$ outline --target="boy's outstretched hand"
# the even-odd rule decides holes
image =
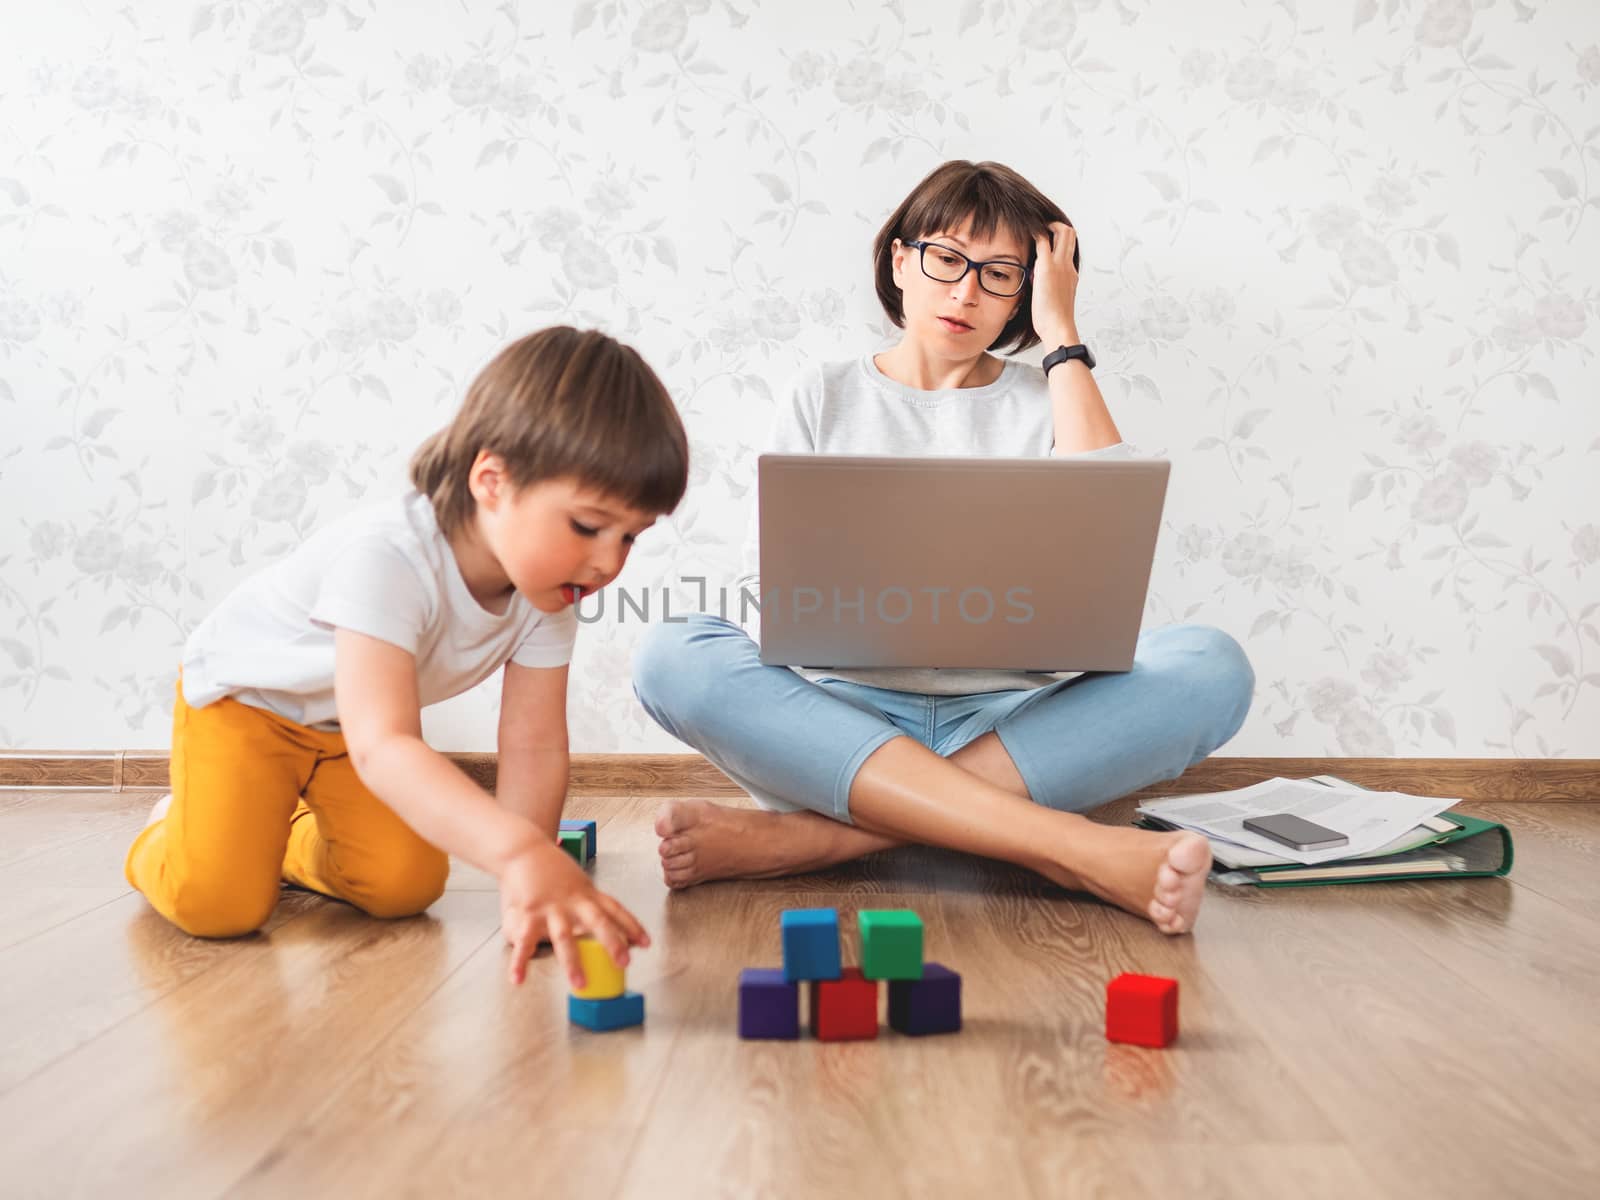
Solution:
[[[522,983],[528,962],[542,940],[549,940],[572,988],[581,988],[586,983],[575,944],[577,936],[587,934],[601,943],[619,966],[627,966],[630,946],[649,947],[650,939],[640,923],[617,900],[595,888],[585,871],[564,851],[552,843],[541,842],[511,859],[500,874],[499,881],[503,933],[512,950],[509,975],[512,984]]]

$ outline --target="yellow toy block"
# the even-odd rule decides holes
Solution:
[[[622,996],[626,987],[625,970],[617,965],[603,945],[593,938],[579,937],[576,942],[581,964],[587,984],[582,988],[572,990],[572,995],[584,999],[608,999]]]

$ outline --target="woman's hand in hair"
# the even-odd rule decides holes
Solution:
[[[1036,253],[1031,302],[1031,322],[1046,350],[1079,342],[1075,314],[1075,302],[1079,275],[1073,261],[1077,238],[1075,229],[1064,222],[1053,222],[1049,234],[1036,234]]]

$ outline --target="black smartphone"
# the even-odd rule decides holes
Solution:
[[[1293,814],[1281,813],[1248,818],[1243,821],[1244,828],[1294,849],[1304,851],[1334,848],[1348,844],[1348,836]]]

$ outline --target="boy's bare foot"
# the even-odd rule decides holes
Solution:
[[[655,822],[664,880],[670,888],[684,888],[712,880],[772,878],[820,869],[892,844],[887,840],[811,812],[783,813],[721,806],[706,800],[688,799],[665,802]]]
[[[1069,889],[1086,890],[1153,923],[1163,933],[1180,934],[1194,929],[1212,859],[1209,843],[1200,834],[1187,831],[1159,833],[1140,829],[1101,825],[1080,817],[1081,826],[1060,859],[1042,872]]]
[[[152,807],[144,827],[147,828],[164,818],[169,810],[173,799],[170,793],[159,798]]]

